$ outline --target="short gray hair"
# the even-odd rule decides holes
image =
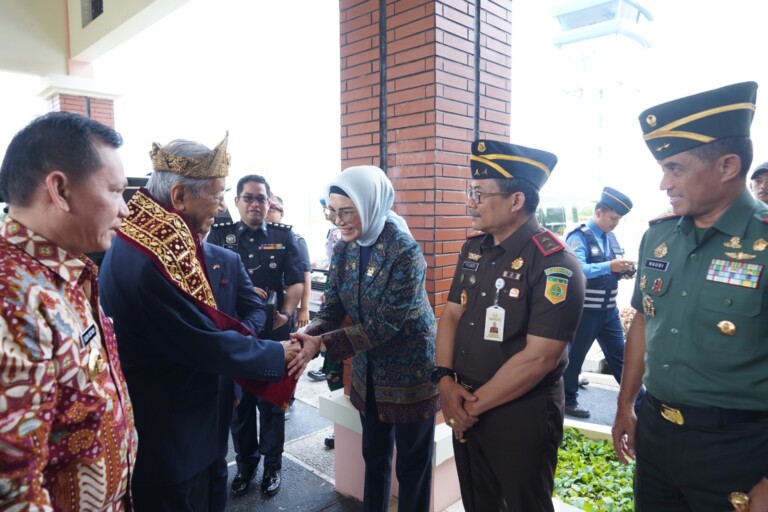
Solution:
[[[171,196],[171,190],[175,184],[179,184],[188,189],[193,197],[198,197],[203,194],[204,189],[211,179],[198,179],[181,176],[169,171],[154,171],[151,175],[146,185],[146,188],[153,198],[168,205],[172,205]],[[205,157],[210,155],[214,152],[202,144],[192,141],[181,139],[176,139],[163,146],[163,150],[177,156],[186,157]]]

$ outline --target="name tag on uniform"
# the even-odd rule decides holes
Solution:
[[[476,271],[479,267],[479,262],[465,261],[462,264],[462,268],[471,271]]]
[[[83,346],[87,346],[97,334],[96,328],[95,324],[91,324],[81,335],[81,341]]]
[[[646,259],[644,264],[645,268],[649,268],[666,272],[667,268],[668,268],[669,262],[660,260],[652,259],[648,258],[650,259]]]

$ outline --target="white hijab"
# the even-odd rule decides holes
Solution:
[[[345,192],[353,202],[359,213],[362,225],[362,234],[356,241],[362,246],[372,246],[381,233],[387,221],[394,223],[397,228],[410,235],[410,232],[404,219],[391,210],[394,202],[394,189],[390,181],[381,169],[375,166],[366,165],[351,167],[346,169],[326,187],[326,196],[330,197],[330,188],[334,186],[339,188]]]

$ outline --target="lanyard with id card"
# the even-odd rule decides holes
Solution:
[[[499,292],[505,285],[503,278],[498,278],[495,283],[496,292],[493,306],[486,309],[486,316],[484,334],[484,339],[491,341],[503,341],[505,310],[498,305]]]

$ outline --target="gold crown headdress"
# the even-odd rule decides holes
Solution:
[[[204,157],[192,157],[178,156],[164,150],[160,144],[154,142],[150,154],[153,171],[167,171],[182,176],[198,179],[223,178],[228,176],[229,156],[227,152],[228,132],[224,138],[213,150],[211,155]]]

